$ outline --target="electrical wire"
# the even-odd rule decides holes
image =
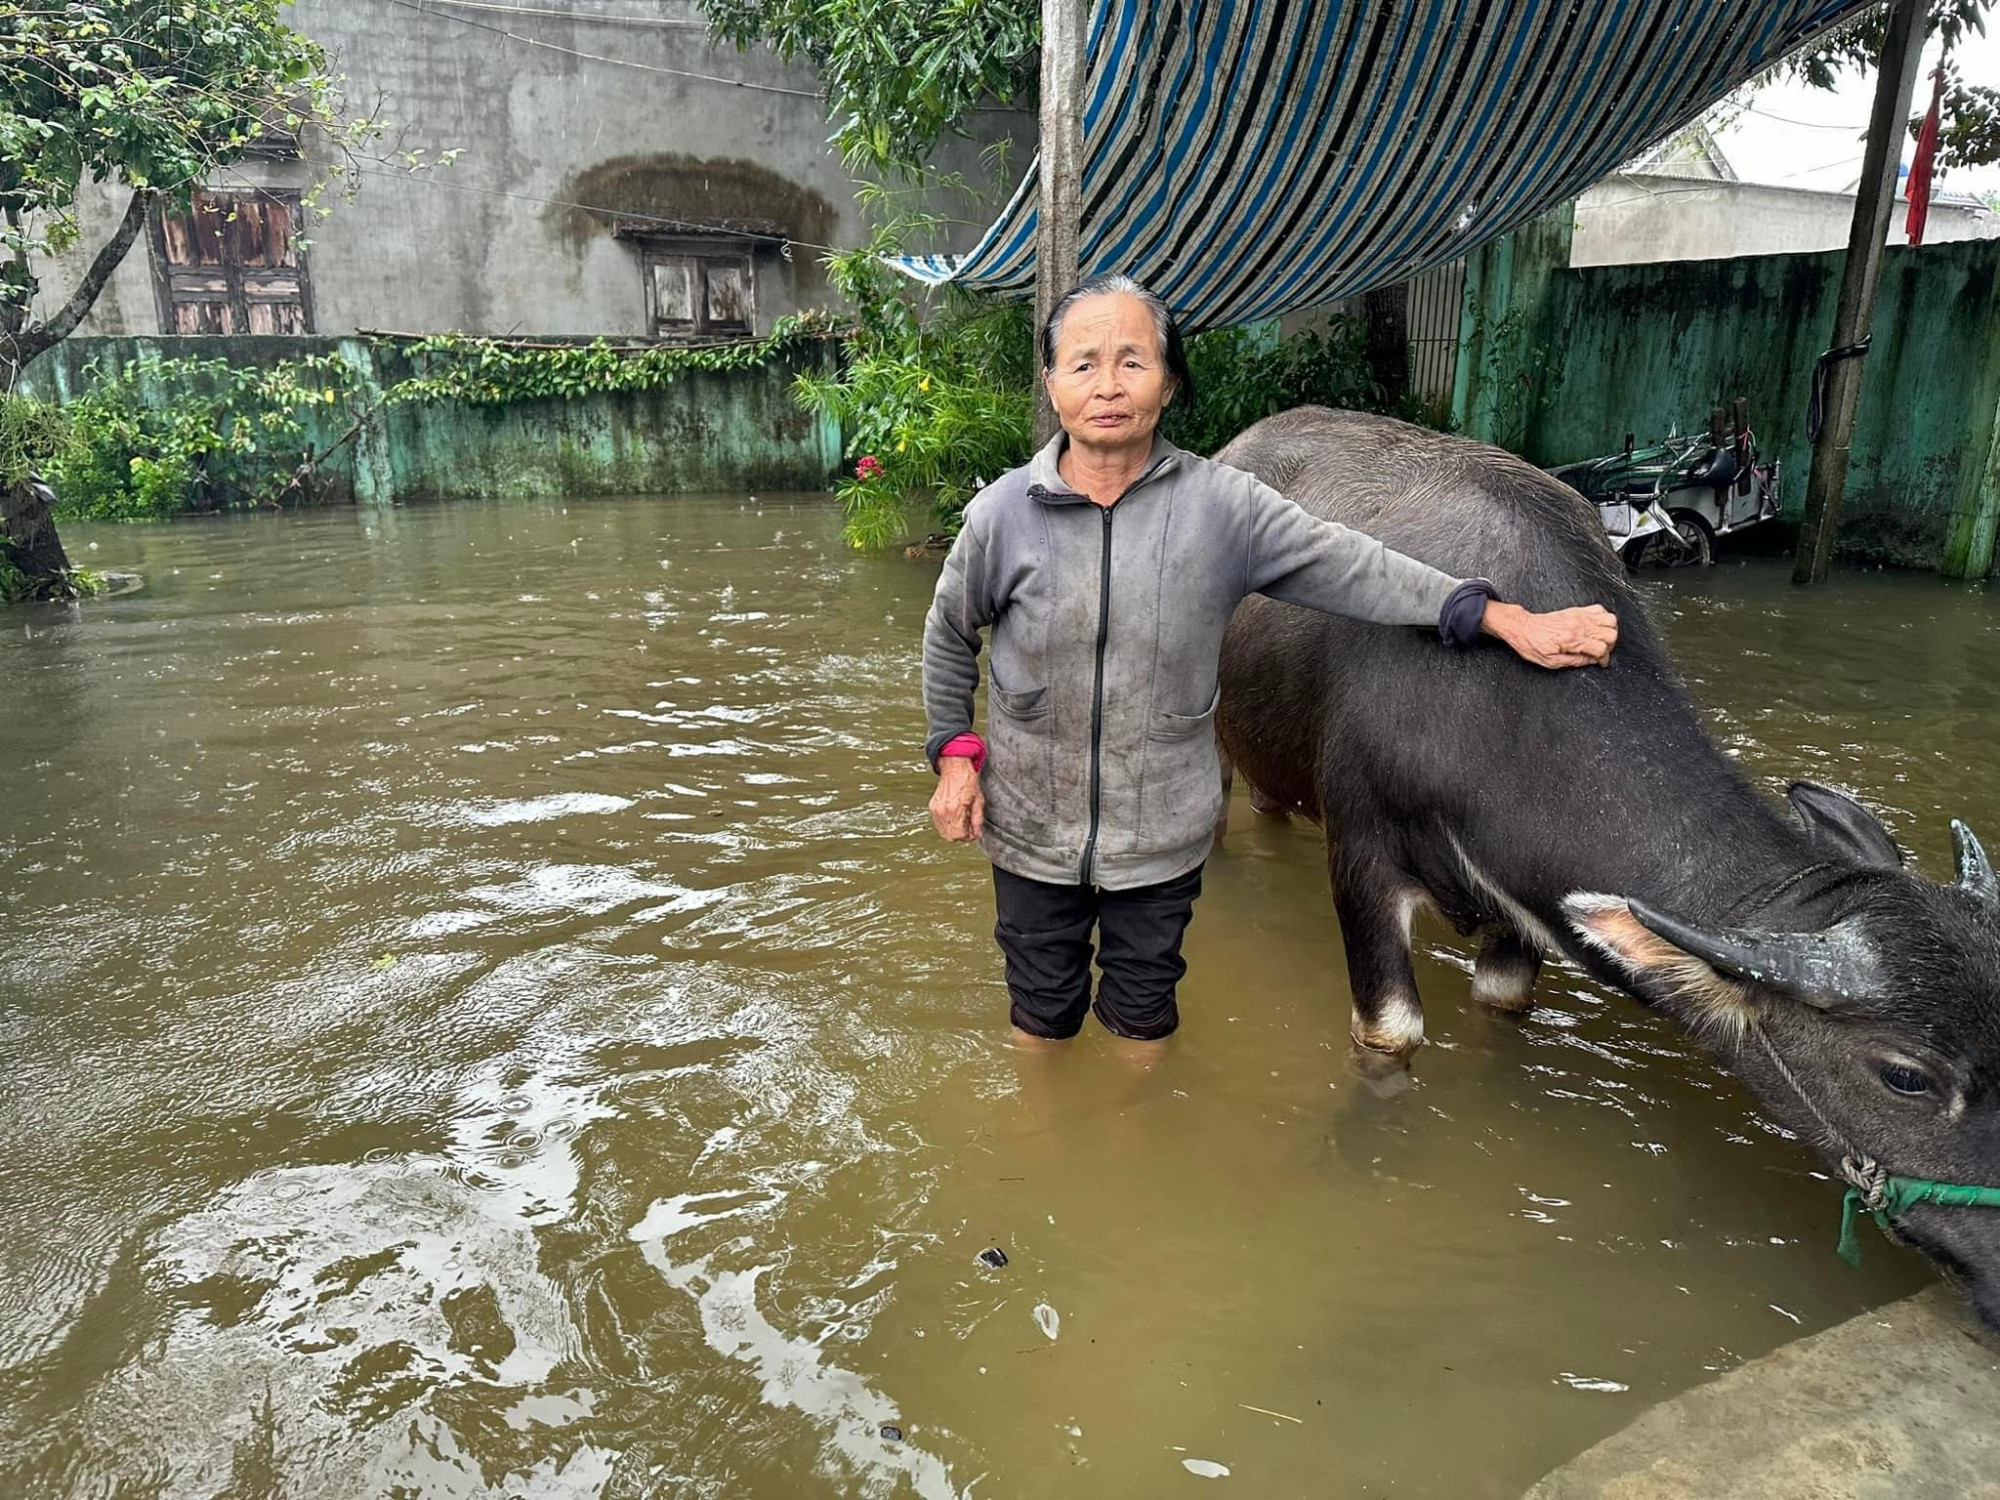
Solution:
[[[583,51],[472,18],[436,8],[425,0],[386,0],[386,2],[425,15],[438,17],[466,27],[486,31],[518,43],[578,58],[665,76],[670,76],[769,93],[823,100],[821,92],[753,82]]]
[[[1857,134],[1866,133],[1866,124],[1850,124],[1834,122],[1810,122],[1779,115],[1751,104],[1742,107],[1745,113],[1804,128],[1810,128],[1847,131]]]
[[[610,14],[580,14],[574,9],[507,3],[502,0],[432,0],[432,3],[488,12],[567,19],[600,25],[699,31],[706,32],[709,28],[705,21]]]

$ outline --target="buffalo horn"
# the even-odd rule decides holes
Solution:
[[[1954,819],[1951,824],[1957,863],[1958,887],[1990,907],[2000,907],[2000,882],[1978,838],[1964,822]]]
[[[1869,942],[1845,922],[1823,931],[1786,932],[1698,926],[1676,919],[1634,900],[1627,903],[1633,915],[1643,926],[1723,973],[1742,980],[1781,987],[1819,1003],[1864,998],[1879,989],[1879,966]]]

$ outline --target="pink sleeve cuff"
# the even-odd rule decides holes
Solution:
[[[939,752],[939,758],[956,757],[972,759],[975,774],[982,772],[987,756],[987,748],[982,738],[977,733],[965,732],[956,736],[945,744]]]

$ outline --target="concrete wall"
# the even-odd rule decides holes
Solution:
[[[393,0],[293,0],[290,23],[329,48],[355,110],[394,122],[386,141],[371,151],[463,149],[454,167],[413,174],[397,163],[362,162],[352,203],[328,193],[329,215],[312,224],[307,259],[317,332],[330,335],[367,327],[426,332],[643,335],[648,331],[638,252],[609,231],[616,214],[776,221],[796,244],[758,253],[758,332],[778,314],[830,300],[819,261],[825,247],[858,244],[869,228],[853,199],[856,185],[826,142],[831,130],[815,74],[758,51],[713,48],[692,0],[535,0],[535,4],[429,0],[422,10]],[[149,248],[135,246],[81,331],[101,335],[162,333]],[[61,259],[46,283],[42,310],[58,303],[124,208],[123,189],[91,188],[80,205],[85,244]],[[977,116],[980,141],[948,143],[936,164],[979,180],[978,147],[1002,136],[1020,140],[1010,167],[1017,175],[1032,153],[1033,116],[1000,111]],[[300,187],[316,174],[306,162],[242,162],[213,185]],[[939,249],[968,248],[991,215],[954,194],[943,206],[966,220]]]
[[[337,491],[363,503],[512,496],[555,498],[650,492],[821,489],[842,460],[838,425],[800,409],[792,399],[792,381],[803,368],[827,369],[831,348],[743,371],[689,374],[658,391],[481,407],[452,402],[394,406],[331,466]],[[226,359],[237,365],[264,366],[309,355],[337,354],[358,374],[360,387],[376,395],[413,371],[399,349],[360,339],[264,337],[91,338],[78,335],[31,363],[21,382],[26,394],[60,400],[88,385],[92,361],[111,372],[144,357]],[[318,448],[341,434],[352,418],[338,410],[320,419],[310,437]]]
[[[1709,409],[1745,396],[1761,450],[1784,461],[1786,518],[1799,516],[1809,467],[1806,420],[1813,365],[1830,340],[1844,252],[1556,270],[1532,300],[1507,309],[1515,334],[1510,353],[1479,365],[1466,410],[1477,416],[1499,404],[1491,391],[1522,389],[1521,448],[1534,462],[1552,464],[1616,451],[1628,429],[1644,444],[1678,424],[1683,432],[1704,426]],[[1978,577],[1990,570],[2000,487],[1995,411],[2000,410],[2000,240],[1888,251],[1864,378],[1840,538],[1844,554]],[[1467,430],[1489,437],[1474,419]]]
[[[1847,244],[1855,199],[1847,194],[1738,182],[1698,180],[1663,174],[1619,173],[1595,185],[1578,198],[1571,265],[1584,266],[1691,260],[1843,250]],[[2000,215],[1982,207],[1933,201],[1926,224],[1926,245],[2000,237]],[[1905,199],[1895,201],[1886,243],[1907,248]]]

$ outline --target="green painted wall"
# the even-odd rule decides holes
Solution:
[[[689,374],[659,391],[479,407],[448,403],[390,407],[338,467],[357,502],[507,496],[556,497],[684,491],[824,488],[842,460],[838,425],[802,410],[792,401],[791,382],[801,370],[833,356],[830,350],[745,371]],[[358,338],[212,337],[71,338],[31,365],[22,379],[25,392],[60,400],[87,383],[90,362],[112,369],[143,357],[215,359],[260,366],[334,352],[360,372],[365,386],[380,391],[412,372],[400,351]],[[323,443],[339,432],[313,435]]]
[[[1540,322],[1547,314],[1551,280],[1568,266],[1574,234],[1575,204],[1569,201],[1508,235],[1487,242],[1468,255],[1461,313],[1460,348],[1454,376],[1453,411],[1459,430],[1480,440],[1521,451],[1536,405],[1536,379],[1553,357],[1540,333]]]
[[[1472,365],[1472,385],[1486,385],[1489,410],[1510,382],[1525,394],[1519,449],[1537,463],[1550,464],[1615,451],[1629,429],[1644,443],[1678,423],[1683,432],[1704,426],[1710,408],[1745,396],[1762,452],[1783,458],[1787,519],[1798,518],[1809,466],[1806,420],[1813,364],[1830,339],[1844,252],[1557,270],[1545,279],[1541,296],[1509,304],[1520,348],[1498,369]],[[1888,251],[1865,374],[1839,544],[1844,555],[1977,577],[1989,572],[2000,500],[2000,241],[1974,241]]]

